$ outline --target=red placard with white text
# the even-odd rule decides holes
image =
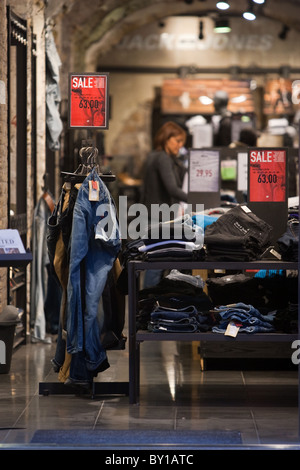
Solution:
[[[69,128],[95,128],[108,129],[108,123],[109,113],[108,104],[108,73],[95,73],[91,74],[87,73],[79,74],[75,74],[71,73],[69,76]]]
[[[249,149],[249,184],[248,188],[249,198],[249,202],[285,202],[287,197],[287,174],[287,153],[286,149],[259,148]]]

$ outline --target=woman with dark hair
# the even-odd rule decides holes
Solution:
[[[154,149],[148,156],[144,166],[143,179],[142,198],[141,202],[148,208],[149,221],[154,224],[158,220],[150,220],[151,214],[151,206],[154,204],[167,204],[170,206],[175,203],[179,203],[180,201],[187,202],[187,195],[182,189],[183,179],[186,169],[178,157],[180,149],[185,144],[187,135],[185,130],[180,126],[174,122],[168,120],[157,132],[154,139]]]
[[[165,212],[158,210],[160,205],[165,204],[170,208],[174,203],[187,202],[187,195],[182,189],[183,180],[186,169],[178,157],[180,149],[185,144],[187,136],[186,131],[180,126],[174,122],[168,120],[157,132],[154,139],[154,149],[148,156],[144,166],[142,196],[141,201],[147,208],[149,225],[154,225],[160,222],[166,221],[177,216],[176,213],[171,216],[171,211],[167,209]],[[154,270],[149,270],[145,272],[144,287],[149,287],[158,283],[162,276],[162,271]]]

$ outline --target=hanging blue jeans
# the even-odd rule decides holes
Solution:
[[[101,344],[98,314],[98,306],[108,275],[121,248],[120,234],[115,205],[107,188],[94,169],[83,182],[79,190],[74,208],[71,241],[68,288],[67,323],[67,351],[72,354],[84,351],[87,370],[96,371],[106,359],[106,352]],[[99,189],[99,200],[95,201],[89,200],[89,181],[97,185]]]

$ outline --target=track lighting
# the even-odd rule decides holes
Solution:
[[[231,7],[230,6],[229,2],[225,1],[219,1],[218,3],[217,1],[216,7],[221,10],[226,10]]]
[[[231,28],[227,19],[216,19],[215,21],[214,32],[217,33],[229,33],[231,30]]]
[[[254,12],[253,5],[252,3],[251,5],[249,1],[249,6],[247,10],[247,11],[244,12],[243,15],[244,18],[249,21],[252,21],[256,19],[256,16]]]

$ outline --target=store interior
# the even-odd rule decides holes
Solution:
[[[175,12],[177,6],[172,6],[172,14],[156,14],[153,21],[119,31],[110,48],[96,41],[86,53],[85,72],[107,73],[109,77],[109,125],[107,129],[75,129],[69,127],[67,78],[70,71],[63,62],[61,69],[61,119],[62,123],[61,148],[55,152],[47,150],[47,186],[57,200],[63,183],[62,175],[75,171],[82,162],[80,149],[91,141],[97,149],[101,171],[116,175],[107,185],[118,207],[119,196],[126,196],[129,205],[139,202],[142,186],[141,173],[156,131],[165,121],[174,120],[187,131],[188,137],[181,159],[191,166],[193,150],[206,149],[220,151],[220,176],[217,199],[191,190],[192,180],[187,181],[191,205],[202,196],[212,215],[217,207],[247,203],[247,176],[239,174],[239,165],[250,148],[284,150],[286,154],[286,192],[283,200],[270,206],[252,206],[277,228],[274,245],[285,229],[289,210],[299,205],[299,156],[300,80],[299,53],[296,47],[300,31],[286,26],[284,22],[264,15],[264,2],[256,2],[256,19],[248,21],[235,10],[218,10],[213,1],[204,9],[202,3],[185,0],[186,11]],[[205,340],[205,333],[180,339],[180,335],[149,340],[145,332],[133,334],[132,316],[137,306],[126,277],[129,292],[125,295],[125,311],[122,344],[108,349],[109,367],[95,377],[92,390],[68,387],[62,383],[53,362],[57,349],[59,316],[54,319],[46,316],[44,323],[37,325],[33,314],[30,319],[30,335],[13,349],[9,371],[0,374],[0,449],[31,449],[190,450],[230,449],[235,450],[300,450],[299,383],[297,355],[298,322],[276,336],[265,334],[263,340],[236,341]],[[251,280],[259,278],[258,289],[264,286],[264,277],[280,276],[292,278],[292,294],[288,285],[281,308],[297,304],[298,295],[297,272],[298,255],[292,254],[281,271],[279,264],[248,268],[247,274]],[[224,264],[215,269],[209,263],[202,270],[200,261],[195,267],[187,264],[184,273],[201,277],[206,295],[218,294],[218,281],[225,275],[241,274],[244,270],[242,264],[227,269]],[[216,129],[223,112],[231,119],[230,135],[225,142],[216,140]],[[272,303],[279,291],[268,284],[260,298]],[[254,129],[255,143],[241,142],[242,130]],[[141,289],[144,273],[142,268],[137,277],[134,271],[131,281],[140,283],[137,290]],[[66,56],[60,29],[55,38],[61,41],[58,53]],[[220,21],[231,29],[218,33],[213,29]],[[216,106],[216,96],[221,93],[225,98],[220,107]],[[132,240],[122,240],[123,247]],[[298,320],[299,314],[293,310],[294,318]],[[166,275],[171,271],[163,264]]]

